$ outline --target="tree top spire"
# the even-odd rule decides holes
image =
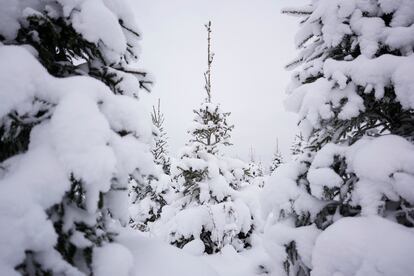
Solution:
[[[160,103],[160,97],[157,102],[157,106],[156,108],[154,104],[152,108],[153,110],[153,111],[151,115],[153,123],[158,127],[161,127],[164,121],[164,116],[161,112]]]
[[[207,93],[207,97],[206,100],[209,104],[211,101],[211,65],[213,61],[214,55],[214,54],[211,50],[211,31],[212,33],[211,26],[211,21],[210,21],[205,25],[207,32],[207,36],[208,34],[207,41],[208,45],[207,49],[208,53],[207,66],[207,70],[204,74],[205,80],[205,89]]]

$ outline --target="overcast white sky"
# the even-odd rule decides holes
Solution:
[[[165,126],[169,136],[170,152],[174,155],[188,140],[187,130],[193,117],[192,110],[197,107],[205,97],[203,73],[206,69],[206,33],[204,24],[211,20],[213,29],[212,38],[212,46],[215,56],[212,72],[212,100],[221,103],[223,110],[232,112],[230,119],[235,126],[232,137],[233,145],[229,150],[230,154],[247,160],[252,146],[257,157],[267,164],[272,155],[278,138],[280,148],[285,155],[289,154],[289,148],[297,129],[295,115],[284,110],[283,103],[286,87],[289,82],[291,73],[284,70],[283,66],[296,56],[296,52],[292,41],[298,26],[298,19],[280,14],[280,9],[285,6],[300,5],[309,1],[301,0],[212,0],[207,1],[193,0],[133,0],[136,4],[139,26],[143,35],[142,48],[142,66],[155,75],[156,83],[151,96],[145,100],[155,104],[157,98],[161,98],[161,105],[166,117]]]

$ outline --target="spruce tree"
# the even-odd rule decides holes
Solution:
[[[262,177],[264,174],[264,170],[261,161],[258,161],[255,155],[253,147],[250,148],[249,161],[249,174],[251,178]]]
[[[165,119],[164,115],[161,111],[160,103],[160,99],[158,99],[157,109],[153,105],[153,110],[151,115],[153,124],[156,130],[154,137],[154,141],[152,149],[152,153],[154,157],[154,161],[157,165],[161,166],[165,174],[169,175],[170,171],[171,163],[168,151],[168,145],[167,136],[166,132],[164,128],[164,123]]]
[[[160,218],[162,208],[169,203],[173,192],[171,179],[169,178],[171,164],[168,154],[166,133],[163,124],[165,119],[160,107],[160,101],[159,99],[157,107],[153,106],[153,110],[151,115],[152,123],[154,128],[153,135],[153,140],[151,152],[152,153],[154,162],[157,167],[153,174],[144,175],[131,181],[130,200],[131,205],[130,210],[130,227],[143,231],[150,231],[153,223]]]
[[[412,56],[413,42],[404,39],[404,35],[413,25],[412,13],[404,13],[412,7],[409,1],[392,2],[386,1],[374,1],[362,2],[321,0],[302,8],[287,9],[283,12],[301,17],[301,28],[295,39],[296,46],[301,50],[298,58],[289,65],[288,69],[299,68],[293,75],[293,81],[288,90],[287,109],[299,113],[301,131],[306,138],[307,145],[303,153],[283,171],[277,171],[273,179],[280,185],[287,185],[291,189],[282,202],[275,203],[274,211],[280,225],[293,220],[296,228],[291,230],[292,237],[283,241],[286,252],[284,268],[288,275],[309,275],[311,267],[309,252],[301,251],[300,240],[294,233],[307,234],[309,238],[308,243],[312,244],[319,233],[343,217],[374,215],[384,216],[410,227],[414,226],[413,206],[414,200],[407,191],[400,188],[412,182],[413,169],[402,165],[412,159],[414,130],[414,105],[408,95],[412,94],[412,78],[408,76],[412,66]],[[296,175],[291,174],[296,169]]]
[[[269,173],[272,174],[278,167],[284,163],[284,160],[282,154],[279,149],[278,145],[278,141],[276,144],[276,149],[273,155],[270,167],[269,168]]]
[[[245,178],[248,183],[261,188],[265,185],[265,180],[264,176],[265,174],[262,162],[257,160],[253,147],[250,148],[249,157],[249,163],[247,164],[247,168],[245,171],[246,176]]]
[[[131,182],[130,197],[130,219],[129,223],[132,228],[142,231],[151,231],[152,224],[161,217],[162,208],[171,202],[171,198],[173,194],[171,179],[168,175],[164,174],[162,170],[156,171],[153,174],[141,176],[140,179],[136,178]]]
[[[202,242],[205,252],[209,254],[218,252],[227,244],[233,245],[238,251],[250,245],[248,238],[252,229],[252,219],[249,209],[242,201],[237,198],[236,190],[240,176],[236,177],[232,159],[224,157],[221,151],[225,147],[230,145],[230,134],[234,127],[228,123],[229,112],[223,112],[218,104],[212,103],[211,68],[214,55],[211,51],[211,21],[206,26],[208,37],[208,57],[207,62],[208,68],[204,75],[205,83],[206,98],[199,108],[194,110],[194,118],[192,127],[189,131],[190,139],[180,157],[174,177],[178,181],[179,191],[179,197],[176,203],[178,210],[176,214],[168,224],[168,240],[173,244],[181,248],[190,242]],[[187,229],[188,223],[195,226]],[[195,232],[189,229],[197,229]]]
[[[290,149],[291,151],[292,156],[295,158],[299,155],[303,154],[306,146],[305,140],[302,134],[300,133],[296,135],[295,134],[294,140]]]
[[[150,153],[145,151],[146,141],[150,136],[150,127],[142,127],[131,118],[143,117],[136,99],[140,90],[149,91],[151,82],[146,77],[146,73],[129,66],[138,60],[138,42],[140,38],[131,8],[122,1],[116,5],[87,0],[69,4],[64,1],[35,1],[26,2],[16,1],[1,2],[2,18],[0,28],[1,82],[9,84],[1,90],[3,104],[0,113],[0,160],[2,189],[9,191],[7,200],[13,211],[5,203],[1,223],[4,228],[0,240],[9,256],[1,261],[1,271],[8,275],[90,275],[104,273],[101,266],[103,259],[110,262],[109,251],[130,254],[128,249],[115,241],[121,228],[127,224],[128,183],[131,178],[136,178],[148,173],[149,169],[140,166],[147,162],[151,163]],[[12,240],[3,234],[10,232],[17,238]],[[19,220],[24,213],[25,221],[22,225]],[[101,22],[96,26],[92,17]]]

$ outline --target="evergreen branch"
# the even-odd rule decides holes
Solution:
[[[121,26],[123,28],[135,35],[135,36],[140,37],[139,33],[138,33],[130,28],[126,27],[124,24],[123,20],[121,19],[119,19],[119,23]]]

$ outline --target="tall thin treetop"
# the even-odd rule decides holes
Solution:
[[[160,103],[160,99],[158,99],[157,106],[157,108],[156,109],[154,105],[153,108],[153,113],[151,115],[153,123],[158,127],[161,127],[164,121],[164,117],[162,113],[161,114]]]
[[[214,55],[213,51],[212,53],[211,50],[211,31],[212,33],[211,26],[211,21],[209,21],[207,25],[206,23],[205,26],[207,30],[208,38],[207,37],[208,46],[207,51],[208,49],[208,53],[207,66],[208,64],[207,70],[204,74],[205,80],[205,89],[207,93],[207,102],[210,103],[211,101],[211,65],[213,61]]]

